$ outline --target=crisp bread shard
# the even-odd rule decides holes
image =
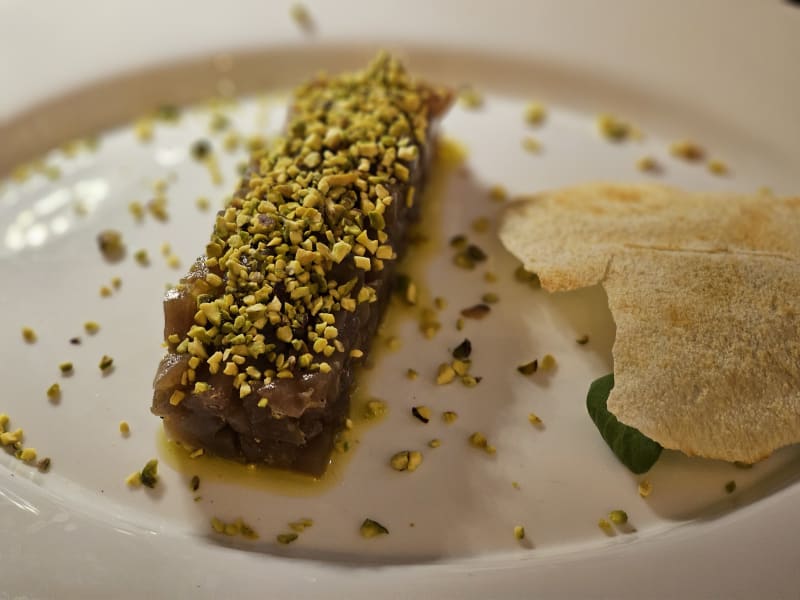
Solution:
[[[397,60],[383,53],[364,71],[332,77],[319,76],[297,90],[291,102],[285,136],[253,159],[237,191],[216,218],[210,243],[178,287],[168,292],[164,301],[167,352],[156,373],[152,411],[163,418],[167,435],[185,445],[228,458],[320,475],[325,471],[336,436],[346,422],[354,370],[367,351],[389,298],[396,262],[406,246],[406,231],[417,215],[421,193],[433,155],[436,120],[448,107],[451,95],[411,78]]]
[[[617,330],[613,351],[615,383],[607,408],[622,422],[637,429],[665,447],[704,457],[751,463],[769,456],[775,449],[800,441],[800,197],[778,198],[767,195],[698,194],[658,185],[591,184],[544,193],[509,206],[500,228],[501,241],[529,270],[536,273],[546,291],[565,291],[598,284],[605,288]]]

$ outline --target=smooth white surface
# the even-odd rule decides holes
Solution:
[[[143,148],[127,130],[104,136],[99,153],[63,162],[64,176],[53,184],[42,178],[0,189],[0,273],[15,283],[0,301],[8,357],[0,371],[10,386],[0,407],[27,431],[31,444],[54,456],[53,472],[43,477],[0,455],[0,527],[6,533],[0,557],[6,594],[36,597],[249,596],[388,597],[505,597],[554,596],[671,597],[791,597],[796,593],[798,466],[797,449],[783,451],[751,471],[667,454],[648,477],[656,489],[647,503],[638,498],[635,479],[611,458],[581,406],[590,380],[607,371],[612,326],[597,290],[550,299],[510,280],[513,261],[494,243],[470,233],[490,254],[502,309],[465,332],[475,343],[475,373],[487,377],[477,389],[431,386],[431,371],[462,338],[452,327],[457,311],[490,289],[477,273],[452,270],[447,247],[428,267],[429,286],[449,300],[443,333],[433,342],[422,342],[410,321],[397,326],[404,348],[381,361],[373,392],[392,404],[390,420],[366,432],[341,484],[319,497],[289,498],[223,483],[204,486],[204,502],[194,504],[181,476],[162,462],[162,494],[127,491],[121,480],[155,454],[156,419],[148,414],[150,379],[160,353],[160,292],[180,274],[165,267],[157,249],[168,238],[186,266],[207,237],[211,219],[191,206],[197,194],[219,199],[233,187],[233,177],[215,189],[204,170],[188,158],[188,145],[206,132],[207,115],[199,113],[174,128],[160,126],[154,144]],[[800,132],[793,112],[800,89],[790,58],[800,45],[788,35],[799,13],[781,4],[708,2],[693,8],[649,3],[616,3],[616,11],[589,2],[482,5],[462,14],[449,3],[428,5],[308,3],[318,27],[313,37],[301,35],[288,17],[288,5],[192,8],[179,23],[180,2],[148,11],[148,5],[85,3],[80,19],[74,5],[36,11],[26,2],[0,2],[0,81],[11,81],[0,108],[8,118],[36,102],[121,70],[229,48],[329,42],[346,47],[368,29],[373,39],[392,40],[421,71],[443,77],[459,46],[498,57],[493,77],[481,71],[466,79],[487,93],[487,107],[478,113],[454,109],[443,130],[469,147],[470,177],[451,176],[443,202],[442,238],[468,230],[473,218],[498,211],[486,198],[486,187],[501,180],[516,194],[589,179],[642,179],[632,164],[642,153],[654,153],[668,166],[663,180],[698,189],[754,190],[762,185],[792,192]],[[666,142],[687,135],[702,141],[735,169],[732,178],[715,178],[701,168],[668,160]],[[151,182],[171,171],[179,175],[169,191],[171,224],[133,225],[125,207],[133,199],[146,200]],[[154,265],[145,271],[129,260],[113,268],[100,261],[92,238],[105,226],[123,229],[129,250],[147,247]],[[593,111],[616,110],[650,134],[644,143],[609,145],[593,132]],[[246,518],[261,533],[262,541],[231,548],[207,532],[209,515]],[[519,356],[556,354],[560,366],[545,385],[529,382],[513,371]],[[407,478],[386,469],[386,456],[411,444],[425,450],[426,463]],[[626,508],[639,533],[606,538],[594,524],[608,509]],[[437,411],[455,408],[461,417],[452,428],[433,423],[423,429],[406,412],[422,400]],[[526,129],[520,118],[525,99],[556,99],[550,120],[539,130]],[[67,358],[78,365],[58,407],[49,405],[43,393]],[[316,524],[289,548],[276,548],[271,539],[300,516],[312,516]],[[367,511],[392,529],[389,538],[364,542],[355,533]],[[467,447],[463,438],[479,428],[499,447],[495,461]],[[77,349],[65,343],[91,317],[104,327]],[[415,64],[418,44],[441,46],[441,63]],[[258,107],[247,103],[235,112],[244,132],[256,128]],[[121,273],[124,289],[110,300],[97,298],[97,288]],[[95,365],[103,353],[113,354],[118,367],[110,377],[101,378]],[[516,523],[524,523],[535,548],[519,548],[510,532]],[[519,139],[534,134],[545,148],[540,157],[523,153]],[[18,338],[23,322],[40,331],[39,344],[26,347]],[[502,51],[530,59],[530,71],[507,66]],[[545,65],[565,75],[537,86],[536,73]],[[87,217],[76,217],[71,205],[78,196],[93,209]],[[131,421],[133,436],[124,441],[115,430],[119,419]],[[525,420],[534,409],[548,427],[537,433]],[[271,104],[270,128],[280,127],[280,104]],[[423,375],[411,385],[401,375],[410,365]],[[575,348],[574,337],[590,331],[591,347]],[[729,499],[721,488],[732,478],[740,487]],[[757,41],[742,35],[754,26],[767,33]],[[435,452],[423,446],[434,435],[445,443]],[[610,78],[603,90],[583,73]],[[676,40],[689,11],[694,26]],[[493,84],[517,83],[516,97]],[[141,44],[143,30],[157,42]]]

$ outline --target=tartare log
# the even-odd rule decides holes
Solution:
[[[254,156],[235,194],[217,215],[210,243],[177,287],[168,291],[164,300],[166,353],[155,376],[152,412],[162,418],[168,437],[186,446],[226,458],[294,470],[318,476],[325,472],[336,437],[348,417],[354,370],[366,355],[390,296],[397,260],[404,252],[408,227],[418,216],[421,193],[434,151],[435,122],[449,107],[451,94],[411,78],[397,60],[382,52],[364,71],[332,77],[320,75],[298,89],[291,102],[285,136]]]

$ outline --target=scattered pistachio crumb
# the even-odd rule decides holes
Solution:
[[[443,385],[451,383],[455,379],[456,373],[451,364],[447,363],[442,363],[438,368],[436,378],[435,380],[437,385]]]
[[[442,414],[442,419],[445,423],[450,424],[454,423],[458,417],[457,413],[453,411],[444,411]]]
[[[462,318],[458,318],[455,323],[456,330],[459,331],[463,330],[465,323],[464,319]]]
[[[147,251],[144,249],[139,249],[134,254],[134,258],[139,265],[145,267],[149,265],[150,263]]]
[[[413,416],[417,419],[426,424],[430,421],[431,415],[431,410],[427,406],[422,405],[418,406],[413,406],[411,410]]]
[[[727,164],[720,160],[716,159],[713,159],[708,161],[708,169],[712,174],[719,175],[724,175],[728,174],[729,170]]]
[[[489,292],[484,294],[483,294],[481,298],[483,303],[489,304],[493,304],[499,302],[499,296],[495,293]]]
[[[539,364],[538,359],[534,359],[534,360],[524,364],[517,366],[517,371],[524,375],[531,375],[537,372]]]
[[[550,354],[545,354],[542,358],[540,366],[543,371],[547,371],[551,370],[556,367],[556,361],[554,357]]]
[[[656,159],[651,156],[647,155],[640,158],[636,161],[636,168],[640,171],[650,173],[656,173],[661,170],[659,164]]]
[[[46,393],[48,398],[52,401],[59,399],[61,394],[61,389],[59,383],[54,383],[50,386],[49,386]]]
[[[470,110],[479,108],[483,106],[484,102],[482,94],[471,87],[465,87],[459,94],[459,100],[464,108]]]
[[[472,350],[472,345],[469,339],[465,338],[460,344],[453,349],[452,354],[453,358],[457,360],[465,360],[469,358],[471,354]]]
[[[645,498],[649,496],[652,492],[652,483],[648,480],[643,480],[638,483],[638,492],[640,497]]]
[[[519,490],[521,489],[520,484],[516,481],[512,481],[511,484],[514,489]]]
[[[59,370],[60,370],[62,374],[69,374],[73,372],[74,368],[73,363],[71,362],[64,362],[59,364]]]
[[[96,334],[99,330],[100,326],[97,322],[93,321],[88,321],[84,323],[84,329],[88,335],[92,335]]]
[[[429,448],[437,448],[441,446],[441,441],[437,438],[433,438],[435,439],[431,439],[428,443]]]
[[[472,230],[477,233],[485,233],[489,230],[490,226],[490,221],[487,217],[483,216],[479,217],[472,221],[471,226]]]
[[[101,371],[106,371],[112,367],[113,363],[113,358],[112,358],[104,354],[98,365]]]
[[[422,454],[418,451],[410,451],[406,450],[395,453],[390,460],[390,466],[397,471],[407,471],[412,472],[416,470],[422,462],[423,458]]]
[[[547,115],[547,111],[544,105],[539,102],[531,102],[525,107],[524,114],[525,122],[531,125],[540,125],[545,119]]]
[[[610,512],[608,516],[609,520],[614,524],[619,525],[626,524],[628,521],[628,516],[626,512],[622,510],[617,509]]]
[[[596,123],[597,127],[600,134],[607,139],[613,141],[622,141],[628,138],[632,132],[631,125],[610,114],[602,114],[597,116]]]
[[[99,288],[99,295],[102,297],[109,297],[112,295],[112,291],[109,287],[104,285]]]
[[[735,491],[737,486],[735,480],[730,480],[732,481],[728,481],[725,485],[725,489],[726,493],[730,494],[734,492]]]
[[[575,340],[577,344],[581,345],[585,345],[589,342],[589,338],[588,334],[583,334]]]
[[[130,474],[125,480],[126,485],[130,487],[138,487],[142,484],[141,475],[141,471],[137,471]]]
[[[608,535],[613,535],[614,533],[611,524],[608,520],[602,518],[598,520],[598,527]]]
[[[386,403],[383,401],[374,399],[367,402],[365,411],[364,416],[368,419],[373,419],[381,417],[385,415],[388,409]]]
[[[195,202],[197,208],[202,211],[207,211],[210,207],[210,203],[207,197],[198,197]]]
[[[377,536],[389,534],[389,531],[386,527],[374,520],[368,518],[363,521],[360,527],[360,533],[363,538],[372,538]]]
[[[25,342],[30,343],[35,343],[37,340],[37,334],[32,328],[28,327],[23,327],[21,331],[22,331],[22,336]]]
[[[534,413],[532,412],[528,414],[528,419],[531,425],[535,426],[539,426],[542,425],[542,421],[540,417]]]
[[[402,344],[400,338],[394,336],[390,336],[386,341],[386,345],[390,350],[395,351],[400,348]]]
[[[190,486],[191,491],[196,491],[199,489],[200,485],[200,480],[198,475],[195,475],[191,477],[189,488]]]
[[[120,421],[119,426],[119,431],[123,436],[124,437],[128,437],[130,434],[130,427],[128,423],[129,422],[122,420],[124,421]]]
[[[525,136],[521,142],[523,150],[530,153],[539,153],[541,150],[541,143],[537,139],[532,136]]]
[[[461,311],[461,315],[467,318],[479,320],[484,318],[492,310],[489,306],[485,304],[479,304],[466,308]]]
[[[675,157],[683,159],[687,161],[694,162],[702,160],[705,156],[705,152],[703,148],[691,140],[686,139],[671,143],[669,150],[671,155]]]
[[[118,290],[121,288],[122,284],[122,279],[118,276],[114,276],[111,280],[111,284],[114,289]]]
[[[412,368],[408,368],[406,372],[406,378],[410,380],[416,380],[418,376],[418,372]]]
[[[489,195],[490,199],[494,202],[503,202],[507,200],[508,196],[507,190],[504,186],[497,184],[499,185],[493,185],[489,190]]]
[[[434,298],[434,307],[438,310],[443,310],[446,308],[447,304],[446,299],[438,296]]]
[[[143,206],[140,202],[136,201],[131,201],[128,206],[128,210],[137,222],[143,220],[145,215],[145,211]]]
[[[120,260],[124,255],[125,251],[125,247],[121,233],[117,230],[109,229],[100,232],[97,237],[97,243],[100,251],[107,260],[114,262]]]
[[[290,9],[290,16],[295,23],[304,30],[307,30],[311,28],[313,24],[312,18],[310,12],[304,4],[297,2],[292,5]]]
[[[49,457],[45,457],[37,462],[37,468],[40,472],[45,473],[49,471],[51,464],[51,460]]]
[[[37,453],[35,448],[23,448],[19,455],[19,459],[25,462],[31,462],[37,459]]]
[[[496,448],[489,443],[485,435],[479,432],[474,432],[469,436],[468,440],[471,446],[480,449],[484,450],[487,454],[496,454]]]
[[[519,525],[518,525],[514,527],[514,536],[517,540],[521,540],[525,538],[525,530],[523,526]]]

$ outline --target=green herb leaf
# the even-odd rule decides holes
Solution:
[[[647,472],[658,459],[663,449],[661,445],[647,437],[636,429],[619,422],[615,416],[608,411],[607,402],[609,395],[614,386],[614,373],[602,377],[592,382],[587,397],[587,408],[588,412],[603,438],[620,461],[634,473],[639,474]]]

